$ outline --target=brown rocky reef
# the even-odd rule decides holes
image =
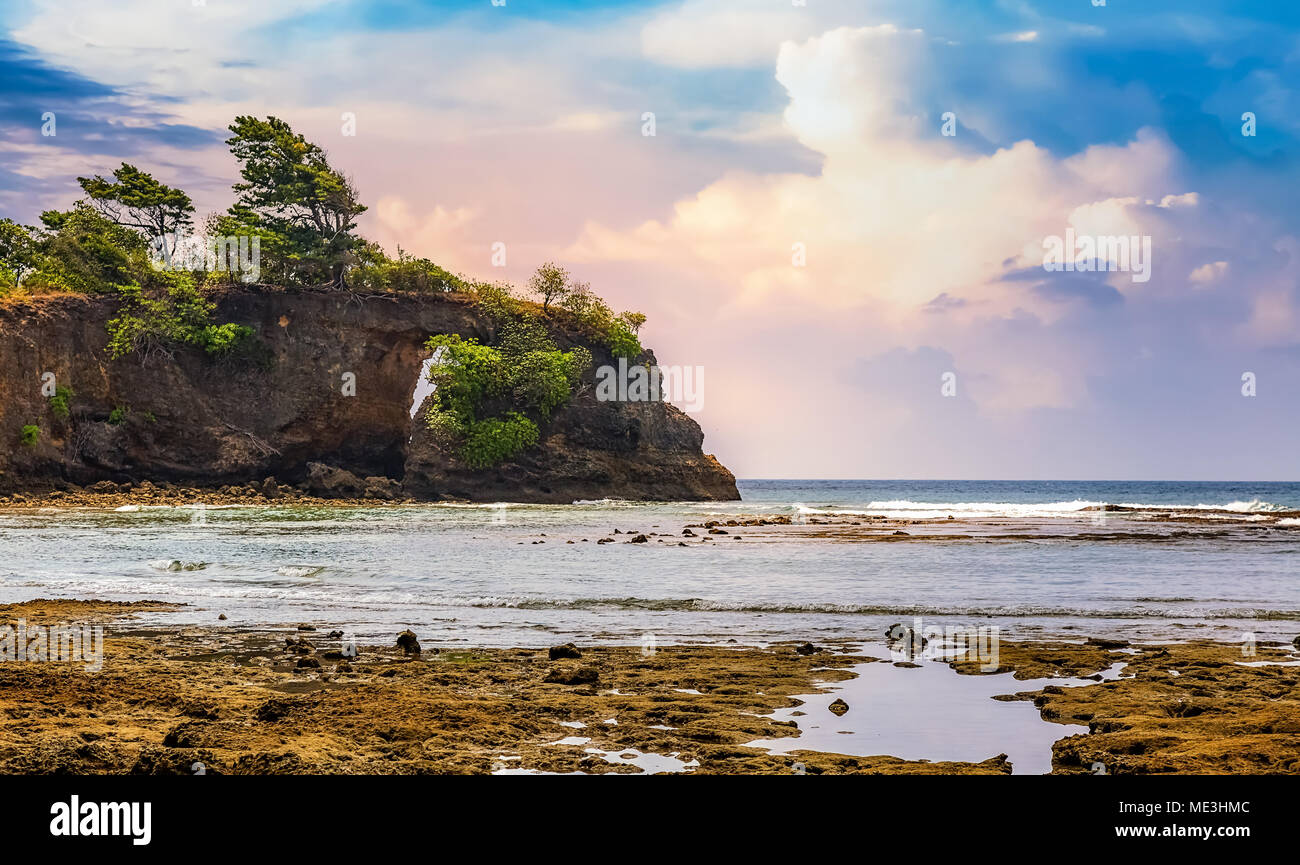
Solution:
[[[702,452],[703,433],[693,420],[669,404],[598,402],[590,385],[593,371],[571,401],[541,425],[541,442],[511,463],[474,471],[429,439],[420,412],[412,418],[412,404],[431,335],[453,333],[489,341],[492,327],[469,297],[458,295],[388,295],[363,297],[344,291],[243,286],[218,290],[214,320],[236,322],[254,329],[253,349],[238,356],[217,360],[188,349],[169,356],[110,358],[106,322],[115,315],[117,300],[105,296],[61,295],[10,300],[0,305],[0,493],[65,487],[72,484],[161,482],[201,487],[262,482],[270,476],[320,496],[558,502],[607,497],[652,500],[737,499],[733,475],[713,457]],[[607,349],[583,334],[555,324],[552,335],[562,348],[584,343],[593,353],[595,367],[612,361]],[[42,390],[52,372],[54,385],[71,387],[70,414],[61,419]],[[23,430],[30,425],[41,429],[36,441],[23,440]]]

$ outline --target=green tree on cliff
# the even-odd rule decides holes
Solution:
[[[175,250],[177,232],[192,225],[193,204],[189,196],[182,191],[162,184],[149,174],[124,162],[113,174],[112,182],[100,176],[78,178],[78,182],[95,208],[114,223],[142,231],[147,237],[160,239],[168,237],[166,250],[169,255]]]
[[[24,279],[25,287],[36,290],[93,293],[113,292],[120,286],[136,284],[149,269],[147,245],[142,233],[112,221],[83,200],[66,211],[45,211],[39,217],[46,230],[38,240],[33,272]]]
[[[572,292],[572,284],[567,270],[552,262],[546,262],[539,267],[529,281],[529,289],[542,300],[543,311],[547,311],[552,301],[559,302]]]
[[[630,330],[634,334],[638,334],[640,329],[645,323],[648,317],[643,313],[630,311],[626,311],[618,315],[618,320]]]
[[[268,256],[279,259],[282,279],[308,283],[328,281],[341,288],[347,264],[353,259],[353,250],[364,242],[355,234],[355,218],[368,209],[358,201],[352,182],[329,164],[325,152],[278,118],[239,116],[229,128],[233,136],[226,141],[239,164],[242,181],[233,187],[239,197],[219,226],[225,234],[250,233],[260,235]]]
[[[0,272],[4,272],[0,280],[9,281],[16,287],[22,282],[23,277],[35,267],[39,254],[37,237],[34,229],[17,223],[8,218],[0,219]]]

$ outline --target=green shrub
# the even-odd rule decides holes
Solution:
[[[218,356],[227,355],[243,346],[253,335],[252,328],[232,323],[226,323],[219,325],[207,325],[197,330],[192,337],[192,342],[202,348],[207,354]]]
[[[38,426],[30,424],[22,426],[20,437],[20,441],[24,446],[33,447],[38,443],[41,432]]]
[[[253,335],[251,328],[233,323],[213,324],[210,317],[216,306],[199,291],[193,273],[161,270],[154,277],[162,288],[161,296],[150,295],[139,285],[120,286],[117,291],[122,302],[117,315],[106,324],[109,334],[108,352],[114,359],[137,353],[147,356],[156,353],[169,354],[183,346],[197,347],[213,356],[226,355],[245,345]]]
[[[594,294],[586,283],[577,283],[560,301],[560,307],[579,323],[595,334],[615,356],[635,359],[642,354],[643,350],[635,331],[644,324],[645,316],[639,313],[623,313],[616,316],[606,302]]]
[[[434,384],[439,406],[450,413],[463,424],[474,418],[480,404],[486,399],[504,392],[507,382],[501,354],[497,349],[479,344],[475,338],[463,339],[457,334],[435,336],[426,343],[426,347],[434,351],[439,361],[431,366],[429,380]]]
[[[515,296],[513,288],[508,283],[475,283],[469,288],[474,296],[476,309],[490,321],[494,329],[501,330],[506,328],[523,316],[527,307],[524,301]]]
[[[434,336],[425,345],[436,353],[437,362],[430,367],[429,379],[435,386],[435,399],[425,416],[426,425],[441,447],[458,447],[461,458],[472,468],[483,468],[513,457],[537,443],[540,434],[536,423],[523,412],[530,411],[547,420],[555,408],[567,401],[591,362],[591,353],[582,347],[560,352],[541,323],[526,317],[514,317],[503,330],[500,346],[487,346],[455,334]],[[503,397],[514,406],[499,416],[484,416],[486,404]]]
[[[48,398],[51,410],[55,416],[62,420],[66,420],[70,414],[70,402],[74,394],[73,390],[68,386],[58,386],[53,395]]]
[[[117,406],[109,412],[108,423],[112,425],[121,425],[126,419],[130,411],[129,407],[123,406]]]
[[[549,419],[552,411],[568,400],[572,389],[580,382],[582,374],[591,363],[590,351],[580,347],[568,352],[552,351],[530,351],[517,358],[509,367],[508,372],[516,400],[537,411],[543,419]]]
[[[347,271],[346,278],[348,285],[354,289],[395,292],[436,293],[467,290],[468,284],[460,277],[452,274],[428,259],[414,257],[398,247],[398,258],[389,258],[376,244],[368,244],[359,256],[360,262]]]
[[[509,412],[504,417],[481,420],[471,424],[465,436],[463,458],[470,467],[477,469],[489,467],[511,458],[537,443],[539,439],[539,429],[532,420],[517,412]]]
[[[615,356],[627,358],[630,360],[638,358],[644,351],[638,337],[624,323],[614,321],[604,333],[606,344]]]

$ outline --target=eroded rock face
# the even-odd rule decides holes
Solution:
[[[416,424],[405,471],[405,488],[420,497],[565,503],[577,500],[609,497],[639,500],[738,500],[734,476],[712,456],[702,452],[703,433],[695,420],[671,405],[658,402],[599,402],[594,391],[589,385],[556,412],[542,428],[543,442],[513,461],[488,470],[473,470],[462,464],[454,453],[440,447],[422,425]],[[609,355],[595,347],[593,367],[610,362]]]
[[[11,301],[0,306],[0,491],[144,480],[202,486],[265,482],[269,477],[329,496],[565,502],[583,498],[678,499],[738,499],[732,474],[701,449],[703,434],[692,419],[663,403],[599,403],[589,386],[542,427],[542,442],[514,463],[482,471],[470,470],[432,444],[411,405],[430,334],[453,333],[488,340],[489,325],[465,298],[444,295],[358,298],[346,292],[234,286],[218,295],[216,319],[244,324],[254,329],[260,350],[247,358],[216,361],[185,351],[168,358],[110,360],[105,323],[117,309],[115,299],[74,295]],[[58,419],[41,389],[45,372],[73,390],[70,418]],[[34,446],[21,443],[21,429],[31,423],[42,431]],[[574,334],[556,333],[562,347],[582,341]],[[592,345],[597,365],[610,361],[607,351]]]

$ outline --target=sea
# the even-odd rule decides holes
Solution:
[[[50,507],[0,513],[0,602],[57,597],[166,600],[187,605],[139,621],[241,628],[310,624],[367,640],[387,640],[406,627],[434,646],[542,646],[570,640],[591,644],[768,643],[787,640],[879,640],[892,625],[996,628],[1005,638],[1287,640],[1300,634],[1300,483],[1027,481],[797,480],[741,480],[739,501],[643,503],[603,500],[554,505],[438,503],[372,507],[240,506],[135,507],[113,510]],[[749,526],[757,518],[782,524]]]

